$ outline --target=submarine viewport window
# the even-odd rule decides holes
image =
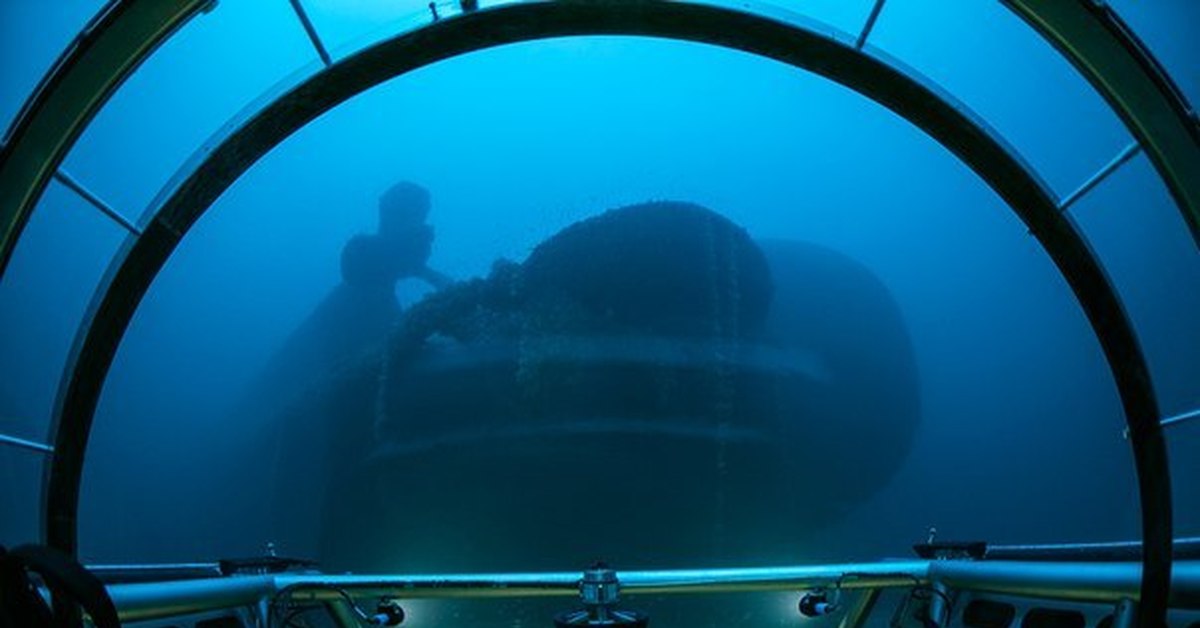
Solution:
[[[268,545],[334,573],[571,571],[598,560],[626,569],[752,566],[866,560],[902,553],[933,524],[947,535],[1023,544],[1137,538],[1137,488],[1119,400],[1094,332],[1046,253],[998,196],[948,151],[897,115],[837,83],[776,62],[706,45],[636,37],[570,37],[503,46],[432,64],[366,91],[313,120],[251,167],[190,229],[140,305],[108,375],[90,438],[81,499],[80,555],[85,563],[192,562],[261,554]],[[166,184],[215,130],[322,67],[288,3],[224,3],[189,23],[122,86],[69,153],[61,169],[137,226]],[[1117,116],[1047,43],[1000,5],[961,3],[931,12],[921,3],[889,2],[868,45],[917,69],[987,120],[1061,197],[1065,197],[1133,142]],[[58,178],[47,188],[0,284],[0,433],[47,444],[61,372],[97,285],[129,233]],[[1188,319],[1200,265],[1186,227],[1145,155],[1137,153],[1068,210],[1112,279],[1138,331],[1165,415],[1183,415],[1199,407],[1200,332]],[[424,18],[425,4],[361,7],[307,0],[310,17],[337,60]],[[0,472],[16,490],[1,498],[3,541],[38,537],[44,453],[0,446]],[[655,619],[749,617],[763,626],[795,615],[793,597],[757,595],[700,601],[648,600]],[[1180,67],[1177,32],[1128,2],[1115,4],[1171,69]],[[416,603],[414,618],[498,618],[517,611],[517,602]],[[1195,476],[1198,421],[1167,433],[1173,476]],[[873,4],[821,2],[798,8],[854,35]],[[1195,536],[1200,492],[1176,481],[1176,532]],[[9,98],[0,114],[11,120],[21,102]],[[47,66],[57,50],[28,57]]]
[[[1119,529],[1135,523],[1110,486],[1130,481],[1119,467],[1061,469],[1055,446],[1098,432],[1081,417],[1120,412],[1096,343],[1064,284],[999,199],[940,147],[892,114],[838,85],[772,62],[707,46],[637,38],[572,38],[510,46],[453,59],[391,81],[346,103],[307,126],[254,166],[203,217],[156,281],[127,336],[99,409],[86,476],[84,549],[99,558],[188,556],[256,552],[268,539],[287,552],[317,556],[329,568],[362,571],[561,568],[600,556],[630,568],[815,560],[881,554],[930,522],[972,516],[959,505],[988,485],[988,500],[967,500],[989,515],[970,526],[1020,539],[1046,533],[1039,519],[1012,514],[1023,502],[1045,500],[1067,483],[1080,492],[1099,474],[1092,503]],[[1039,338],[1025,332],[1050,320],[1080,391],[1064,395]],[[136,524],[113,525],[131,495],[159,493],[166,477],[174,489]],[[1058,515],[1083,527],[1095,520],[1064,507]],[[587,527],[577,524],[579,502],[594,504]],[[940,470],[957,455],[964,470],[951,479]],[[1121,442],[1101,442],[1115,459],[1127,455]],[[883,532],[874,523],[884,514],[898,525]],[[130,449],[130,433],[157,446]],[[719,86],[701,68],[721,68]]]

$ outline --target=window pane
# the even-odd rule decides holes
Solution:
[[[1088,237],[1117,288],[1131,317],[1148,360],[1162,411],[1169,415],[1200,407],[1200,382],[1195,375],[1200,369],[1200,326],[1196,325],[1195,314],[1200,308],[1200,253],[1178,210],[1148,160],[1139,155],[1072,208],[1072,213]]]
[[[996,2],[929,2],[909,1],[886,3],[870,42],[918,69],[979,114],[1029,161],[1058,195],[1066,196],[1131,141],[1121,123],[1092,89],[1056,51],[1016,16]]]
[[[53,182],[31,216],[0,284],[0,360],[0,432],[40,442],[48,440],[49,422],[62,371],[77,330],[97,284],[126,232],[70,190]]]
[[[211,12],[201,13],[188,22],[125,82],[86,130],[66,160],[66,170],[91,184],[94,190],[124,214],[136,220],[183,162],[228,120],[262,94],[316,58],[287,2],[219,2]]]
[[[1200,420],[1193,420],[1175,425],[1166,429],[1172,483],[1175,533],[1176,538],[1200,536],[1200,487],[1195,480],[1200,474]]]
[[[4,513],[0,518],[0,545],[8,547],[40,541],[42,465],[46,455],[37,452],[21,449],[0,443],[0,485],[6,487],[0,493],[0,512]]]
[[[1025,542],[1127,538],[1137,534],[1134,486],[1112,379],[1080,308],[1038,245],[995,195],[947,152],[894,115],[844,88],[775,63],[701,45],[601,36],[544,41],[467,55],[396,79],[319,118],[253,167],[204,217],[156,282],[129,332],[106,388],[89,457],[84,547],[104,560],[195,560],[256,551],[272,540],[285,553],[320,557],[326,569],[368,571],[555,569],[603,556],[627,568],[870,559],[903,551],[932,524],[953,537]],[[715,436],[692,424],[670,422],[684,399],[702,399],[700,417],[721,411],[710,386],[675,378],[681,397],[659,377],[643,377],[665,401],[653,415],[670,424],[626,441],[595,409],[612,409],[626,431],[646,428],[631,380],[602,393],[595,361],[622,360],[654,371],[657,358],[698,371],[719,352],[669,334],[629,342],[594,332],[554,336],[541,309],[511,311],[483,302],[433,314],[421,359],[390,349],[369,298],[353,291],[354,236],[383,237],[376,204],[397,179],[417,180],[433,194],[428,220],[437,235],[428,265],[458,280],[485,278],[500,258],[529,267],[571,228],[590,234],[606,210],[652,200],[679,200],[706,206],[749,234],[768,264],[782,354],[755,366],[809,377],[768,448],[775,473],[762,472],[738,445],[737,420]],[[639,518],[585,534],[596,546],[539,527],[572,513],[588,468],[580,459],[615,471],[603,489],[637,503]],[[635,285],[674,267],[635,256],[633,277],[579,279],[588,285]],[[870,414],[870,428],[840,432],[867,400],[902,399]],[[584,235],[562,253],[622,265]],[[702,245],[683,224],[661,237],[664,252]],[[533,395],[557,431],[544,433],[516,390]],[[575,436],[587,455],[557,459],[553,437]],[[598,307],[616,318],[638,303],[620,290]],[[633,246],[638,231],[615,228],[613,246]],[[499,321],[529,316],[519,341]],[[681,434],[711,445],[701,456]],[[701,282],[718,267],[695,264]],[[386,375],[379,354],[400,362]],[[884,366],[863,356],[891,356]]]
[[[1117,288],[1136,329],[1139,340],[1146,355],[1163,417],[1169,417],[1200,409],[1200,329],[1194,316],[1200,309],[1200,253],[1179,212],[1147,158],[1140,154],[1072,208],[1072,212],[1089,238]],[[1200,424],[1195,421],[1165,428],[1174,494],[1176,536],[1190,536],[1200,531],[1200,488],[1196,484],[1200,454]]]
[[[98,0],[80,0],[69,2],[0,2],[0,129],[7,129],[40,80],[88,21],[105,4]],[[30,33],[37,33],[36,37],[26,36]]]

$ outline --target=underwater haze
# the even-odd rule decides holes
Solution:
[[[473,52],[398,76],[319,116],[262,158],[218,198],[182,241],[141,302],[107,377],[86,455],[79,524],[79,554],[84,563],[198,562],[276,552],[316,560],[329,572],[573,571],[601,559],[620,569],[779,565],[905,557],[936,528],[937,538],[1025,544],[1140,539],[1137,485],[1118,392],[1094,331],[1050,257],[1001,198],[953,154],[893,112],[842,85],[778,62],[708,45],[639,37],[554,38]],[[131,221],[145,224],[157,196],[211,136],[322,67],[287,0],[224,0],[186,25],[120,87],[61,166]],[[890,0],[871,34],[870,45],[922,73],[989,123],[1062,198],[1133,142],[1121,121],[1053,49],[998,3]],[[0,433],[47,443],[60,381],[77,329],[127,233],[66,187],[49,184],[0,283]],[[1141,152],[1068,209],[1122,297],[1147,357],[1163,417],[1200,409],[1200,251],[1152,165]],[[40,76],[101,4],[18,0],[0,3],[0,118],[9,123]],[[1200,100],[1199,3],[1112,1],[1193,103]],[[337,59],[430,19],[424,3],[306,0],[316,30]],[[794,594],[741,594],[702,599],[628,597],[660,625],[794,625]],[[0,545],[40,539],[43,456],[0,446]],[[563,602],[414,600],[407,625],[543,626]],[[1200,534],[1200,420],[1167,429],[1177,537]],[[874,3],[793,0],[783,8],[856,36]]]

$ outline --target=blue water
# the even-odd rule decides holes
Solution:
[[[348,238],[377,230],[377,199],[397,180],[417,181],[432,193],[428,222],[436,233],[429,266],[458,281],[485,277],[499,258],[522,263],[539,244],[579,221],[628,204],[672,199],[707,206],[761,242],[784,240],[820,247],[867,271],[893,301],[912,352],[912,388],[920,409],[911,440],[868,493],[837,499],[849,479],[829,462],[798,476],[761,478],[762,489],[794,496],[818,485],[811,512],[830,514],[785,544],[753,542],[770,521],[670,508],[674,490],[666,481],[642,499],[663,508],[658,522],[697,543],[655,555],[653,538],[626,566],[670,567],[856,560],[903,556],[935,526],[940,537],[1021,543],[1133,539],[1140,535],[1136,487],[1118,397],[1100,347],[1073,295],[1043,250],[1000,199],[953,156],[906,121],[843,86],[774,62],[711,46],[640,38],[594,37],[525,43],[466,55],[391,80],[326,113],[269,153],[223,194],[181,243],[141,304],[106,383],[87,456],[81,509],[80,554],[86,562],[196,561],[259,553],[271,541],[285,553],[316,555],[330,551],[328,497],[349,489],[324,484],[321,465],[286,467],[286,408],[334,408],[307,413],[315,431],[346,400],[316,385],[303,402],[260,383],[304,323],[340,283],[339,256]],[[286,1],[226,2],[189,24],[122,87],[69,154],[63,167],[135,221],[189,155],[238,111],[317,69],[315,56]],[[1061,58],[1001,7],[988,3],[930,3],[896,0],[887,4],[870,42],[933,79],[983,117],[1021,153],[1056,194],[1066,195],[1132,140],[1118,119]],[[0,433],[46,441],[58,381],[76,327],[124,233],[59,184],[50,184],[0,285]],[[1200,288],[1200,254],[1149,162],[1139,155],[1070,210],[1117,286],[1147,354],[1164,416],[1200,408]],[[430,497],[419,477],[389,478],[388,503],[351,504],[366,517],[393,517],[440,539],[401,534],[366,547],[381,559],[361,568],[435,569],[527,569],[519,558],[500,560],[487,547],[524,548],[536,568],[576,569],[590,549],[548,554],[536,533],[513,523],[522,490],[553,497],[549,510],[587,500],[543,473],[528,485],[500,483],[515,498],[459,504],[449,488]],[[93,11],[94,3],[10,2],[0,7],[3,41],[0,117],[10,120],[39,76]],[[1194,50],[1198,5],[1184,0],[1162,3],[1114,2],[1195,103],[1200,97]],[[426,18],[418,5],[312,2],[313,20],[337,56]],[[31,452],[0,450],[0,544],[32,540],[38,533],[40,460]],[[1178,536],[1200,535],[1200,422],[1169,430]],[[788,7],[855,33],[871,3],[797,2]],[[772,596],[722,610],[766,626],[781,621],[787,604]],[[830,459],[880,445],[869,431],[820,442]],[[487,475],[516,474],[521,448],[496,445]],[[407,310],[432,290],[411,278],[396,284],[396,302]],[[404,562],[424,544],[446,548],[443,561]],[[640,457],[671,468],[671,448],[649,445]],[[341,539],[334,562],[366,552]],[[481,521],[507,531],[501,540],[479,535]],[[334,448],[333,462],[371,453]],[[481,482],[469,466],[456,469],[462,483]],[[280,494],[279,475],[306,479]],[[822,422],[837,421],[836,403],[817,414]]]

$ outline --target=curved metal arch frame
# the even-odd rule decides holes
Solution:
[[[1057,213],[1052,196],[1018,157],[976,118],[913,74],[875,54],[856,50],[850,38],[823,34],[742,10],[685,3],[621,0],[560,3],[543,1],[509,5],[443,20],[376,45],[339,62],[295,88],[235,128],[168,187],[142,237],[128,240],[98,291],[86,323],[80,328],[56,409],[56,451],[48,477],[45,529],[50,544],[74,552],[76,541],[76,514],[84,451],[102,385],[128,323],[151,281],[190,226],[237,176],[290,133],[343,100],[383,80],[442,59],[493,46],[555,36],[601,34],[646,35],[707,43],[749,52],[812,71],[853,88],[902,115],[954,152],[1008,202],[1046,249],[1077,296],[1101,342],[1120,391],[1136,460],[1142,503],[1145,550],[1140,612],[1145,625],[1162,622],[1165,613],[1171,554],[1171,511],[1168,466],[1148,370],[1126,314],[1094,256],[1069,219]],[[45,163],[57,163],[62,153],[45,158]],[[6,231],[4,246],[9,250],[11,231]],[[9,145],[0,166],[7,168]]]
[[[1003,0],[1005,4],[1058,49],[1106,100],[1131,131],[1161,176],[1191,232],[1195,242],[1200,246],[1200,118],[1170,77],[1112,7],[1103,2],[1071,2],[1048,0]]]
[[[117,88],[165,41],[196,14],[211,8],[215,0],[166,0],[133,2],[111,1],[89,22],[38,85],[6,133],[0,152],[0,276],[4,272],[17,241],[33,209],[56,169],[78,137]]]

